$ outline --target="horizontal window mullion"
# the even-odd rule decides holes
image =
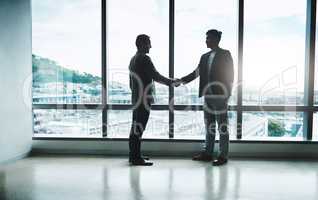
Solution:
[[[242,106],[242,111],[280,111],[285,112],[301,111],[305,112],[310,111],[318,111],[318,106],[312,106],[314,107],[306,106]],[[105,106],[101,104],[33,104],[33,108],[36,109],[98,109],[102,110]],[[132,105],[130,104],[109,104],[105,107],[109,110],[130,110],[132,109]],[[185,110],[203,110],[203,105],[174,105],[174,109],[180,111]],[[152,105],[151,109],[154,110],[169,110],[169,105]],[[237,106],[231,105],[229,107],[230,112],[231,111],[235,111],[237,110]]]
[[[291,112],[297,112],[301,111],[305,112],[310,111],[314,109],[313,107],[305,106],[242,106],[242,111],[274,111]]]
[[[180,111],[185,110],[183,111],[191,110],[197,111],[195,110],[203,110],[203,106],[201,105],[174,105],[174,110],[178,110]],[[107,109],[112,110],[130,110],[132,107],[132,105],[126,104],[108,104],[107,107]],[[152,105],[151,109],[154,110],[169,110],[169,105]],[[236,106],[229,106],[229,110],[235,110],[237,109]]]
[[[133,106],[130,104],[108,104],[107,107],[108,110],[131,110]],[[169,105],[152,105],[151,108],[153,110],[169,110]]]
[[[33,109],[61,109],[66,110],[68,109],[73,110],[78,109],[85,110],[85,109],[92,110],[90,109],[102,110],[105,106],[101,104],[33,104]]]

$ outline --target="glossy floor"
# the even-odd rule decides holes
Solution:
[[[0,200],[104,200],[108,199],[113,200],[175,200],[225,199],[230,200],[234,199],[251,200],[265,199],[284,200],[314,200],[318,199],[318,162],[310,161],[262,160],[232,159],[226,166],[214,167],[209,163],[194,162],[185,158],[154,158],[155,165],[151,167],[129,167],[126,158],[122,158],[95,156],[68,156],[42,155],[28,158],[4,165],[0,165]]]

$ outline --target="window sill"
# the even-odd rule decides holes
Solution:
[[[230,142],[233,143],[262,143],[266,144],[270,143],[285,144],[293,143],[291,144],[318,144],[318,140],[308,140],[301,138],[260,138],[254,137],[252,138],[246,138],[242,139],[230,138]],[[128,141],[128,137],[115,137],[111,138],[107,137],[57,137],[33,137],[32,139],[36,141],[37,140],[51,140],[72,141]],[[181,137],[170,138],[166,137],[158,137],[152,138],[148,137],[144,138],[143,137],[143,141],[154,142],[186,142],[184,143],[192,142],[196,142],[200,143],[204,141],[204,139],[197,137],[193,137],[189,138]],[[218,139],[215,140],[218,141]]]

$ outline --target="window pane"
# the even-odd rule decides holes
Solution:
[[[42,0],[32,0],[32,38],[33,54],[32,58],[33,64],[33,102],[39,104],[64,103],[101,103],[101,4],[101,0],[81,0],[77,1],[69,0],[60,1]]]
[[[243,112],[243,124],[242,128],[243,132],[243,139],[253,138],[253,139],[258,137],[262,138],[267,137],[278,138],[276,137],[285,138],[303,138],[303,113],[299,112]]]
[[[318,114],[316,111],[313,115],[313,131],[312,129],[313,133],[312,131],[313,136],[312,139],[317,141],[318,139]]]
[[[108,110],[107,119],[108,124],[107,125],[107,137],[114,138],[128,138],[129,136],[129,132],[131,127],[132,119],[132,111],[130,110]]]
[[[201,0],[200,2],[189,0],[175,0],[175,6],[176,10],[175,17],[175,77],[180,78],[192,72],[197,67],[201,55],[209,51],[206,47],[205,43],[207,30],[212,29],[217,29],[222,31],[222,38],[219,47],[230,50],[234,61],[235,75],[235,82],[237,75],[236,68],[237,52],[237,5],[234,1],[226,0],[222,1],[212,0]],[[198,98],[199,77],[197,79],[183,86],[175,88],[175,104],[202,104],[202,99]],[[236,89],[234,86],[230,103],[231,104],[236,104]]]
[[[250,105],[270,104],[277,105],[303,104],[304,80],[305,31],[306,13],[306,1],[296,1],[282,0],[278,1],[272,0],[267,1],[261,0],[246,0],[244,4],[245,8],[244,19],[244,39],[243,94],[243,104]]]
[[[204,139],[205,137],[205,128],[203,111],[175,111],[175,124],[174,126],[175,130],[174,134],[174,138],[179,139]],[[232,111],[228,112],[229,121],[229,125],[228,129],[230,133],[230,138],[235,140],[236,136],[236,112]],[[216,134],[216,138],[218,139],[220,134]]]
[[[34,110],[34,136],[37,137],[102,137],[102,112],[99,110],[62,110],[50,109],[44,110],[40,109],[38,110]]]
[[[167,77],[168,77],[169,67],[169,14],[169,1],[155,0],[138,0],[134,1],[126,0],[107,0],[107,45],[107,58],[108,102],[115,104],[126,104],[130,103],[131,93],[129,86],[129,75],[128,66],[131,58],[136,52],[135,40],[138,34],[146,34],[150,36],[152,47],[149,54],[158,72]],[[160,84],[156,82],[156,104],[168,104],[168,87]]]
[[[199,139],[203,139],[205,134],[204,123],[203,111],[174,111],[175,115],[174,135],[175,137],[173,138],[188,138]]]
[[[129,136],[131,126],[132,118],[132,111],[130,110],[109,110],[108,113],[108,126],[107,128],[108,132],[107,136],[111,138],[128,138]],[[160,138],[164,137],[168,138],[169,128],[169,112],[167,111],[163,111],[151,110],[151,111],[145,132],[143,134],[143,138],[156,138],[156,137]]]

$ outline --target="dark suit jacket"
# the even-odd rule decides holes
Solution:
[[[154,81],[156,81],[166,85],[169,85],[173,83],[173,81],[161,75],[155,68],[149,56],[137,52],[132,58],[130,62],[129,68],[130,74],[130,86],[132,93],[132,102],[133,104],[137,102],[139,98],[142,98],[142,102],[146,94],[147,96],[148,103],[152,103],[154,102],[154,98],[153,96],[155,92],[154,83]]]
[[[232,57],[229,51],[224,49],[218,48],[214,57],[211,68],[211,72],[208,71],[208,59],[211,51],[206,53],[202,55],[198,67],[194,71],[181,79],[185,83],[189,82],[200,76],[199,91],[199,97],[204,96],[208,90],[207,87],[212,90],[212,94],[219,95],[226,95],[227,99],[231,94],[231,92],[234,78],[233,61]],[[218,83],[223,84],[224,87],[219,86]]]

